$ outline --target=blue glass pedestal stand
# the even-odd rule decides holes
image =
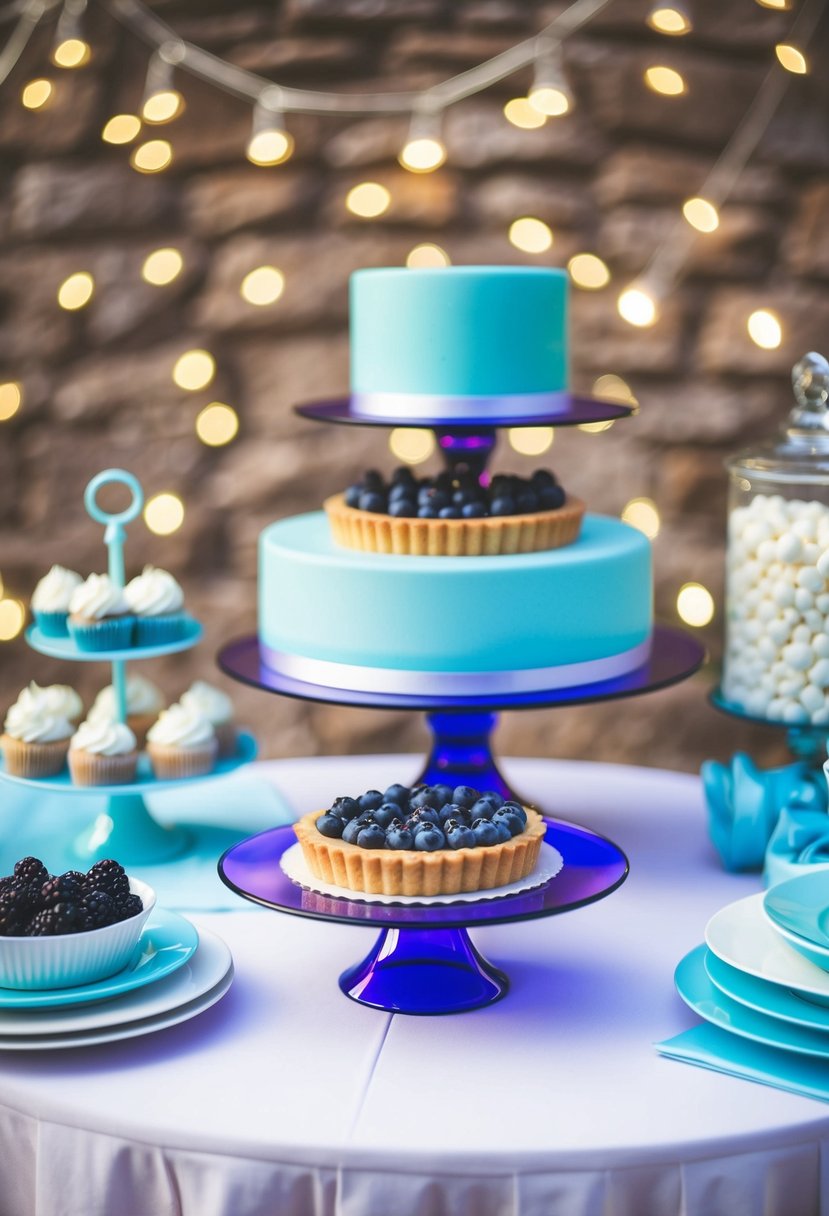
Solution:
[[[829,726],[804,723],[789,723],[771,720],[749,714],[724,696],[722,689],[718,686],[709,695],[710,703],[719,711],[729,716],[754,724],[786,731],[786,743],[795,762],[801,762],[816,770],[822,770],[823,764],[827,757],[827,743],[829,739]]]

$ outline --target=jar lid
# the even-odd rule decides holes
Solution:
[[[732,472],[748,474],[751,478],[784,481],[829,482],[829,362],[820,354],[810,351],[791,370],[795,403],[777,437],[748,450],[738,453],[727,462]]]

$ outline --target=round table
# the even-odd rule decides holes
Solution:
[[[338,989],[337,976],[369,947],[371,930],[250,909],[192,917],[227,940],[236,962],[236,980],[223,1001],[191,1022],[139,1039],[73,1051],[9,1054],[0,1058],[0,1210],[4,1216],[433,1216],[721,1216],[828,1211],[829,1109],[822,1103],[661,1058],[651,1045],[697,1021],[673,992],[673,967],[700,940],[708,917],[724,904],[761,888],[759,877],[723,873],[708,842],[700,784],[695,777],[639,768],[537,760],[504,761],[508,777],[552,814],[585,824],[617,841],[631,859],[630,879],[607,899],[558,917],[472,931],[485,955],[507,971],[513,983],[506,999],[487,1009],[445,1018],[416,1018],[378,1012],[348,1001]],[[255,765],[256,773],[271,778],[299,813],[328,803],[335,795],[412,779],[419,760],[404,756],[303,759]]]

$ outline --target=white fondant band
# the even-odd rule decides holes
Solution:
[[[260,644],[260,652],[265,665],[284,675],[307,683],[340,689],[389,694],[448,696],[479,696],[550,691],[608,680],[628,674],[642,665],[649,658],[651,644],[649,639],[633,648],[608,658],[542,668],[480,672],[436,672],[390,669],[348,664],[288,654]]]
[[[457,421],[473,419],[485,421],[489,418],[513,417],[517,418],[544,417],[567,412],[570,398],[566,391],[501,395],[469,395],[447,396],[436,394],[419,394],[388,392],[359,392],[351,394],[352,412],[365,417]]]

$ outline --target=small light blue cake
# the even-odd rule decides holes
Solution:
[[[368,553],[342,548],[333,541],[325,513],[316,512],[279,520],[261,533],[259,551],[259,638],[264,663],[281,673],[322,685],[375,692],[490,695],[561,688],[620,676],[640,666],[648,656],[652,624],[651,544],[643,534],[617,519],[587,514],[578,542],[556,550],[492,557],[412,557]]]
[[[434,269],[391,268],[360,270],[350,277],[351,388],[353,412],[364,416],[460,420],[490,416],[543,417],[565,409],[568,378],[567,329],[567,274],[563,270],[536,267],[466,266]]]

